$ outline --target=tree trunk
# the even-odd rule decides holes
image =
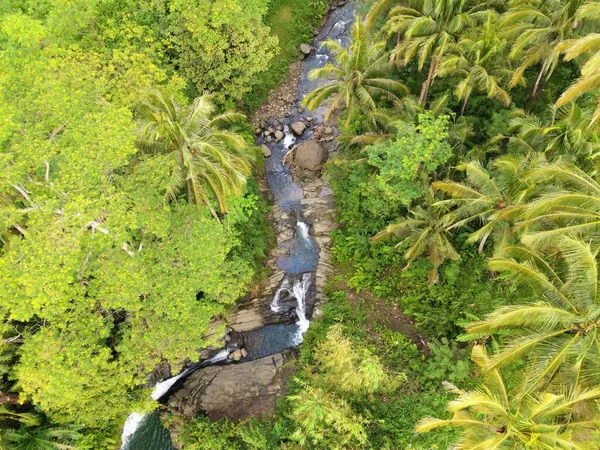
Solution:
[[[461,107],[460,115],[463,116],[464,114],[465,109],[468,101],[470,97],[470,93],[467,93],[464,98],[463,103]]]
[[[197,204],[196,199],[193,187],[192,181],[190,179],[186,180],[187,188],[187,192],[188,202],[191,204]]]
[[[543,73],[543,65],[539,72],[538,76],[536,80],[532,94],[532,98],[536,98],[538,92],[539,84],[540,84]]]
[[[431,85],[435,71],[437,67],[437,59],[434,55],[431,60],[430,66],[427,78],[423,84],[418,103],[421,106],[425,104],[428,94],[429,89]]]
[[[19,404],[19,394],[17,393],[4,393],[0,392],[0,405],[10,404],[13,405]]]

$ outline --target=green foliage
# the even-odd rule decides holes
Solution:
[[[378,170],[375,181],[387,200],[398,202],[409,208],[413,201],[422,197],[428,187],[431,175],[451,157],[453,151],[447,141],[449,117],[442,115],[434,118],[430,113],[419,114],[418,125],[414,125],[410,123],[399,123],[395,140],[382,144],[378,144],[365,148],[369,164]]]
[[[177,55],[177,65],[181,73],[199,94],[208,90],[214,93],[218,102],[229,107],[233,106],[249,90],[255,74],[265,71],[274,55],[277,47],[277,39],[270,35],[268,27],[263,24],[263,18],[266,13],[268,1],[262,0],[243,1],[239,0],[197,0],[193,2],[178,0],[170,0],[169,5],[169,17],[173,33],[170,44]]]
[[[267,244],[251,226],[264,227],[264,204],[252,189],[243,199],[227,198],[233,214],[221,223],[211,218],[207,209],[164,200],[176,165],[161,153],[140,154],[136,148],[134,106],[148,90],[160,83],[173,101],[183,103],[181,79],[164,60],[166,11],[156,2],[109,1],[100,3],[82,0],[73,2],[26,2],[7,13],[0,32],[0,63],[4,69],[0,84],[2,118],[0,131],[0,309],[3,319],[1,339],[9,339],[19,332],[23,341],[15,355],[9,351],[3,382],[18,382],[21,399],[42,408],[53,422],[82,424],[112,435],[113,427],[118,426],[135,405],[153,407],[142,387],[149,372],[164,358],[176,368],[187,358],[197,360],[211,321],[245,293]],[[110,439],[87,432],[83,444],[91,448],[106,447]],[[247,147],[245,136],[220,132],[220,139],[229,145]],[[216,125],[210,113],[200,121]],[[243,171],[249,175],[251,166],[246,161]],[[251,245],[256,248],[239,250],[240,245]],[[212,170],[223,169],[213,160]],[[244,180],[238,180],[239,193]]]

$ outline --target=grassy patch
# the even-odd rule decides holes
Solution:
[[[253,89],[244,97],[243,106],[246,111],[250,112],[255,110],[267,99],[270,92],[285,80],[290,65],[300,54],[300,43],[312,41],[312,31],[320,25],[326,6],[326,0],[273,0],[264,22],[271,28],[271,33],[279,38],[279,52],[273,59],[270,67],[267,71],[257,74],[253,83]]]

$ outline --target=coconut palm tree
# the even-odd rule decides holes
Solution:
[[[565,47],[565,59],[570,60],[587,55],[586,61],[581,68],[581,75],[560,97],[554,106],[561,107],[583,94],[596,91],[600,85],[600,33],[594,34],[590,34],[580,39],[570,42]],[[596,123],[600,117],[600,105],[594,113],[590,123]]]
[[[210,96],[204,95],[197,98],[188,106],[180,105],[173,96],[161,91],[154,91],[140,104],[138,112],[139,125],[138,132],[138,145],[142,150],[157,153],[166,153],[174,162],[167,193],[169,199],[174,199],[184,190],[187,194],[187,198],[190,203],[208,206],[215,217],[218,217],[212,205],[216,202],[221,213],[226,212],[225,200],[232,194],[239,194],[246,182],[246,178],[251,172],[251,161],[254,155],[243,136],[226,128],[232,124],[243,119],[243,115],[231,112],[217,115]]]
[[[355,109],[369,112],[376,109],[376,97],[383,97],[389,100],[398,100],[400,95],[406,94],[408,90],[403,84],[384,76],[389,70],[384,41],[376,42],[372,41],[365,26],[362,22],[360,16],[357,16],[351,32],[352,42],[347,50],[339,42],[332,40],[325,41],[322,46],[330,50],[335,58],[335,64],[328,63],[322,68],[312,70],[309,74],[310,79],[323,79],[332,81],[315,89],[304,98],[303,103],[309,110],[313,110],[326,100],[331,99],[326,119],[330,117],[332,113],[343,107],[347,109],[347,124]]]
[[[486,370],[492,363],[485,350],[485,346],[475,345],[472,352],[472,359],[482,368],[483,382],[478,388],[472,391],[464,391],[448,382],[444,383],[447,390],[458,397],[447,405],[452,418],[444,420],[429,417],[421,420],[415,427],[417,432],[423,433],[439,427],[451,426],[463,429],[459,442],[452,448],[458,450],[491,450],[495,449],[550,450],[562,449],[569,450],[589,448],[597,448],[592,440],[594,431],[600,417],[592,402],[600,397],[600,386],[588,390],[564,389],[559,393],[545,392],[524,396],[512,396],[502,375],[497,368]]]
[[[560,44],[564,41],[576,36],[582,32],[580,9],[586,4],[587,0],[518,0],[511,3],[511,7],[504,16],[499,28],[505,30],[504,35],[509,41],[513,42],[510,54],[511,58],[520,60],[520,64],[513,74],[510,83],[511,88],[521,84],[525,84],[525,71],[531,67],[539,67],[531,96],[536,97],[542,77],[548,80],[558,65],[561,54]]]
[[[466,327],[467,334],[461,338],[466,340],[489,335],[504,335],[503,348],[486,363],[486,370],[494,370],[518,358],[527,357],[528,376],[520,395],[527,395],[537,387],[553,385],[585,386],[598,386],[600,382],[600,301],[598,281],[598,248],[577,239],[563,236],[555,241],[551,251],[541,252],[522,246],[512,246],[505,248],[503,256],[491,258],[489,268],[506,274],[521,287],[527,301],[522,304],[503,306],[480,321],[471,324]]]
[[[417,97],[408,96],[399,101],[394,102],[393,108],[389,109],[379,108],[369,113],[369,132],[360,135],[350,134],[345,134],[340,137],[340,141],[347,145],[354,144],[362,146],[375,144],[387,141],[396,136],[399,122],[418,124],[419,115],[429,112],[434,119],[443,114],[449,115],[454,119],[452,111],[447,106],[449,96],[445,95],[437,98],[429,104],[427,109],[418,103]],[[472,127],[462,118],[450,122],[448,130],[448,141],[452,147],[455,155],[462,155],[467,149],[467,143],[473,135]]]
[[[443,208],[431,206],[425,208],[418,206],[397,222],[389,225],[371,239],[374,243],[390,237],[396,236],[402,239],[396,246],[398,248],[408,243],[408,248],[404,255],[407,265],[403,270],[407,270],[411,263],[419,257],[426,254],[433,267],[429,273],[429,284],[435,284],[439,279],[438,268],[448,259],[457,260],[460,256],[452,244],[448,227],[450,223],[449,218]]]
[[[560,50],[565,53],[565,60],[569,61],[576,59],[582,63],[581,70],[581,75],[560,97],[556,103],[555,107],[561,107],[585,93],[595,91],[600,85],[600,33],[591,33],[586,34],[582,32],[583,36],[577,39],[566,40],[560,44]],[[600,4],[597,2],[587,2],[577,10],[576,18],[580,27],[587,31],[597,31],[600,25]],[[593,116],[592,122],[596,122],[600,116],[600,105]]]
[[[478,22],[478,11],[482,10],[485,5],[473,6],[472,0],[410,0],[407,4],[394,7],[389,13],[382,31],[388,35],[397,37],[397,43],[391,55],[391,59],[399,65],[405,65],[412,61],[416,60],[419,72],[429,62],[429,69],[427,77],[423,84],[419,98],[419,104],[425,104],[429,90],[434,78],[437,74],[439,64],[444,56],[460,38],[464,32]],[[384,10],[377,2],[374,6],[374,12]]]
[[[600,141],[597,128],[589,126],[591,118],[591,111],[583,110],[574,103],[570,103],[560,109],[550,108],[545,115],[533,115],[521,110],[513,111],[508,130],[510,149],[527,153],[532,151],[543,152],[548,160],[553,161],[559,160],[572,162],[592,173],[596,168],[594,162],[600,154]]]
[[[74,450],[77,448],[75,444],[81,435],[69,428],[45,427],[37,427],[33,428],[27,427],[22,427],[17,430],[8,429],[3,431],[2,434],[3,449],[10,450]]]
[[[490,237],[495,241],[497,253],[502,246],[506,245],[515,239],[515,235],[513,227],[515,217],[519,217],[519,213],[525,203],[530,200],[536,190],[535,184],[525,180],[524,175],[531,166],[535,166],[537,158],[516,155],[497,158],[494,162],[492,170],[486,170],[479,161],[474,161],[460,165],[456,168],[465,172],[467,178],[462,182],[450,180],[433,182],[431,187],[450,196],[450,199],[440,201],[435,205],[454,208],[449,215],[450,223],[448,230],[461,228],[471,224],[479,228],[471,234],[467,241],[472,243],[479,242],[479,252],[483,251],[484,246]]]
[[[485,93],[488,97],[499,101],[506,106],[510,105],[511,99],[507,91],[501,87],[504,80],[510,76],[511,70],[505,66],[505,53],[506,41],[497,36],[495,21],[495,14],[489,13],[486,22],[479,28],[467,31],[465,36],[461,38],[457,45],[453,45],[451,52],[441,58],[438,71],[438,77],[451,76],[459,79],[455,89],[455,94],[462,102],[460,114],[463,115],[470,96],[475,92]]]
[[[592,177],[576,166],[560,162],[544,165],[531,171],[526,177],[529,181],[543,188],[545,192],[522,209],[522,216],[520,221],[516,223],[517,227],[529,229],[520,238],[527,245],[544,249],[553,245],[557,239],[564,235],[578,236],[585,240],[598,240],[600,236],[600,184]]]

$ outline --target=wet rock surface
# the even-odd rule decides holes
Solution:
[[[224,366],[212,366],[196,372],[189,376],[182,386],[170,399],[168,404],[171,411],[184,418],[193,418],[206,412],[210,419],[215,420],[226,417],[234,421],[238,421],[252,417],[262,418],[274,414],[276,410],[276,402],[278,395],[285,391],[288,376],[293,370],[293,364],[286,364],[295,359],[295,350],[287,350],[282,352],[242,364],[235,364]]]

